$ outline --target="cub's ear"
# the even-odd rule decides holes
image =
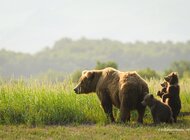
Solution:
[[[171,75],[174,76],[176,75],[177,77],[178,73],[176,72],[172,72]]]
[[[169,78],[169,76],[165,76],[164,79],[167,83],[168,81],[169,83],[171,75]]]
[[[173,75],[178,75],[178,73],[177,72],[173,72]]]
[[[153,94],[150,94],[150,98],[153,99],[154,98]]]
[[[86,74],[86,73],[89,71],[86,70],[82,71],[82,75]]]
[[[87,78],[92,79],[94,78],[95,72],[91,71],[88,71],[86,74]]]

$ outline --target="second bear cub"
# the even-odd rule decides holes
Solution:
[[[162,88],[162,89],[157,92],[157,97],[158,95],[161,99],[163,95],[167,92],[168,84],[165,80],[164,82],[160,84]]]
[[[178,77],[177,73],[173,72],[171,73],[167,76],[164,77],[165,81],[168,83],[167,90],[165,94],[163,94],[162,99],[164,103],[166,100],[167,99],[168,100],[167,103],[171,108],[173,113],[174,122],[177,122],[177,116],[179,115],[181,108],[181,101],[179,93],[180,95],[180,87],[178,83]]]
[[[154,98],[155,97],[151,94],[147,94],[144,98],[145,99],[141,102],[145,107],[146,105],[150,108],[154,123],[156,124],[161,122],[172,123],[173,121],[171,108],[166,104],[165,104],[158,100]]]

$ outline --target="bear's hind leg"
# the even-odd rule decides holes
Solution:
[[[121,104],[120,109],[120,116],[121,122],[125,123],[126,119],[129,123],[130,119],[130,111],[128,107],[127,106],[126,102],[123,101]]]
[[[174,115],[173,116],[174,123],[177,123],[177,117],[178,116]]]
[[[178,114],[177,116],[178,112],[175,107],[174,105],[174,107],[170,105],[170,106],[172,110],[174,123],[177,123],[177,118]]]

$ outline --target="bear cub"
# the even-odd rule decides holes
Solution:
[[[162,96],[162,101],[165,102],[167,98],[167,104],[171,107],[173,114],[174,122],[177,122],[177,117],[180,111],[181,107],[181,100],[179,95],[180,93],[180,87],[178,83],[178,78],[177,73],[173,72],[171,73],[167,76],[164,77],[165,80],[168,84],[167,88],[166,93],[165,92]]]
[[[146,105],[150,108],[154,123],[157,124],[161,122],[170,123],[174,122],[173,121],[171,108],[167,105],[168,104],[163,103],[160,101],[154,98],[155,97],[151,94],[147,94],[144,98],[145,99],[141,102],[145,107]]]
[[[157,92],[157,97],[158,95],[161,99],[162,97],[167,91],[168,84],[165,80],[164,82],[160,84],[162,88],[162,89]]]

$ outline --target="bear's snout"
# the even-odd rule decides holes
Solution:
[[[80,86],[76,86],[74,89],[74,90],[76,94],[80,94],[81,91]]]
[[[78,88],[76,88],[78,87],[74,88],[75,93],[78,93]]]

